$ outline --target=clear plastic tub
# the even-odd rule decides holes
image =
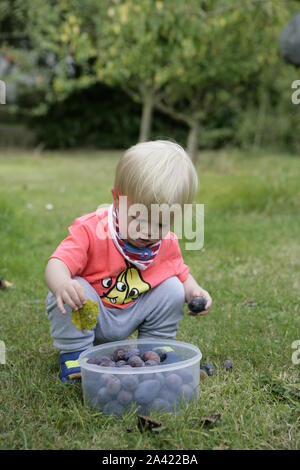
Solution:
[[[152,411],[177,411],[182,405],[186,406],[191,401],[197,399],[199,392],[200,370],[200,362],[202,355],[199,349],[194,345],[174,340],[162,340],[148,339],[140,340],[134,339],[103,344],[89,349],[80,354],[79,360],[82,376],[82,385],[85,404],[90,407],[95,407],[102,410],[106,414],[113,414],[119,416],[134,405],[139,414],[147,415]],[[103,355],[112,358],[113,352],[119,348],[126,350],[136,348],[143,352],[160,348],[167,350],[167,359],[156,366],[140,367],[106,367],[88,363],[87,361]]]

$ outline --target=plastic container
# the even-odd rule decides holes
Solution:
[[[106,414],[113,414],[119,416],[134,405],[139,414],[147,415],[152,411],[177,411],[182,405],[186,406],[191,401],[197,399],[199,392],[200,370],[200,362],[202,355],[199,349],[194,345],[174,340],[166,340],[148,339],[140,340],[134,339],[102,344],[84,351],[79,357],[82,376],[82,385],[85,404],[90,407],[95,407],[102,410]],[[125,350],[136,348],[143,352],[157,348],[164,348],[168,350],[166,360],[156,366],[138,367],[106,367],[88,363],[87,361],[103,355],[111,358],[114,351],[120,348]]]

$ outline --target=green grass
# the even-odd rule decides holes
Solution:
[[[213,300],[212,312],[204,318],[185,317],[181,323],[177,338],[198,345],[203,353],[204,361],[216,363],[217,373],[202,383],[199,400],[181,415],[155,414],[165,428],[160,434],[140,433],[136,426],[136,416],[129,414],[120,419],[103,417],[100,412],[84,408],[80,386],[64,387],[58,379],[58,353],[52,346],[45,309],[46,285],[44,281],[44,270],[48,257],[67,233],[67,228],[77,216],[93,211],[99,204],[110,202],[114,172],[119,152],[72,152],[39,154],[8,152],[0,157],[0,275],[15,283],[15,288],[0,292],[0,340],[5,341],[7,349],[7,365],[0,365],[0,447],[23,449],[203,449],[222,448],[300,449],[299,421],[300,413],[299,365],[293,365],[291,343],[300,338],[299,292],[300,286],[300,216],[300,159],[287,155],[248,155],[235,152],[203,153],[197,166],[201,186],[196,200],[205,204],[205,247],[200,252],[183,251],[184,258],[199,283],[211,293]],[[204,428],[200,419],[215,412],[221,413],[221,420],[211,428]],[[219,367],[226,357],[234,358],[234,370],[227,374]],[[46,203],[54,204],[53,211],[45,210]],[[244,303],[251,298],[252,304]]]

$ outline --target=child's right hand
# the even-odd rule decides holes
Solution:
[[[56,291],[55,294],[58,308],[62,314],[66,314],[66,311],[64,307],[64,302],[68,305],[74,310],[78,310],[78,308],[82,308],[86,301],[85,295],[85,291],[83,287],[77,280],[71,279],[62,284]]]

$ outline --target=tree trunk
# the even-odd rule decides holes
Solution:
[[[190,128],[189,135],[188,133],[187,148],[187,152],[194,163],[195,161],[196,163],[197,158],[199,142],[199,138],[200,126],[199,120],[195,118]]]
[[[152,93],[150,92],[145,93],[145,94],[143,98],[143,104],[141,122],[140,129],[139,142],[144,142],[148,140],[150,135],[152,123],[153,110],[154,106],[154,98]]]

